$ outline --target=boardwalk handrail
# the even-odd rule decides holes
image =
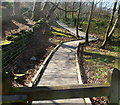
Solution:
[[[88,84],[84,85],[74,85],[58,86],[43,86],[31,88],[16,88],[17,91],[16,92],[14,88],[13,91],[14,89],[14,94],[21,94],[26,95],[28,96],[28,100],[32,101],[35,100],[45,100],[60,99],[78,98],[92,97],[99,96],[109,96],[109,89],[110,89],[109,85],[91,85]]]
[[[109,92],[110,86],[108,85],[100,84],[102,85],[98,84],[96,85],[90,84],[84,84],[80,85],[74,85],[58,86],[48,86],[32,87],[25,87],[13,88],[12,93],[11,91],[11,95],[16,95],[14,94],[21,95],[26,95],[28,96],[27,100],[30,101],[46,100],[58,99],[62,99],[77,98],[93,97],[102,96],[109,96]]]
[[[6,95],[3,97],[3,103],[9,102],[7,101],[10,100],[9,103],[14,102],[16,101],[14,100],[10,101],[12,100],[9,99],[13,97],[10,95],[17,95],[18,99],[20,94],[21,95],[24,97],[26,97],[26,101],[33,101],[44,100],[61,99],[79,98],[93,97],[108,96],[109,98],[109,102],[112,104],[116,105],[120,105],[119,103],[120,95],[120,71],[116,68],[113,70],[112,77],[111,85],[97,84],[89,84],[75,85],[59,86],[48,86],[32,87],[22,87],[12,88],[10,94],[9,92],[9,97],[7,94],[8,100],[6,99],[4,101],[4,98]],[[18,100],[15,102],[18,102],[19,98]]]

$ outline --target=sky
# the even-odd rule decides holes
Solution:
[[[100,1],[109,3],[108,4],[108,6],[107,4],[108,8],[112,8],[115,0],[95,0],[95,1],[99,2]],[[63,2],[72,2],[81,1],[79,0],[48,0],[52,2],[58,1]],[[32,2],[36,1],[41,2],[46,1],[44,0],[18,0],[18,2]],[[0,0],[3,2],[13,2],[15,0]],[[84,2],[88,2],[93,1],[93,0],[81,0]],[[120,3],[120,0],[117,1]]]
[[[66,2],[64,1],[70,2],[74,1],[72,2],[79,1],[81,0],[56,0],[59,1],[64,2],[62,1]],[[18,0],[18,2],[24,2],[22,1],[27,2],[33,2],[35,0]],[[115,0],[100,0],[104,2],[105,1],[113,3]],[[0,0],[3,2],[7,1],[8,2],[13,2],[15,0]],[[83,0],[81,1],[88,2],[93,0]],[[41,1],[45,1],[43,0],[37,0],[41,2]],[[55,0],[48,0],[51,1],[57,1]],[[97,1],[101,1],[99,0],[94,0]],[[120,0],[117,0],[119,1],[120,1]]]

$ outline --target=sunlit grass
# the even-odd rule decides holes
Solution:
[[[51,32],[53,35],[58,36],[71,37],[72,37],[72,36],[61,33],[57,32]]]
[[[67,37],[76,38],[76,36],[72,35],[66,31],[61,28],[56,27],[52,27],[52,29],[51,33],[56,36],[60,36]]]
[[[93,72],[94,70],[94,76],[89,78],[93,78],[94,77],[96,79],[104,79],[106,83],[108,75],[109,70],[110,71],[114,69],[112,68],[115,68],[115,64],[117,58],[118,60],[118,52],[113,51],[94,48],[91,47],[87,49],[84,51],[84,56],[86,61],[88,65],[89,68],[90,66]],[[116,64],[117,65],[118,65],[118,61]]]

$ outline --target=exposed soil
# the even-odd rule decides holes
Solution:
[[[31,20],[27,19],[23,21],[25,21],[25,25],[24,23],[21,23],[15,20],[12,20],[8,23],[2,25],[2,40],[3,40],[7,39],[5,37],[9,35],[11,35],[17,33],[18,33],[22,30],[26,30],[30,28],[30,26],[34,25],[36,23]]]

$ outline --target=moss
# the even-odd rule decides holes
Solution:
[[[82,22],[82,24],[87,25],[88,23],[89,22],[86,21]]]
[[[13,41],[3,40],[5,41],[0,41],[0,46],[5,45],[11,44]]]
[[[61,33],[57,32],[52,32],[53,35],[58,36],[68,37],[72,37],[72,36]]]
[[[18,37],[18,35],[9,35],[8,37],[7,35],[7,40],[11,40]]]
[[[61,28],[55,27],[51,27],[51,31],[53,35],[55,35],[67,37],[76,38],[76,36],[72,35],[66,31]]]
[[[63,29],[55,27],[52,27],[52,29],[57,31],[64,32]]]

